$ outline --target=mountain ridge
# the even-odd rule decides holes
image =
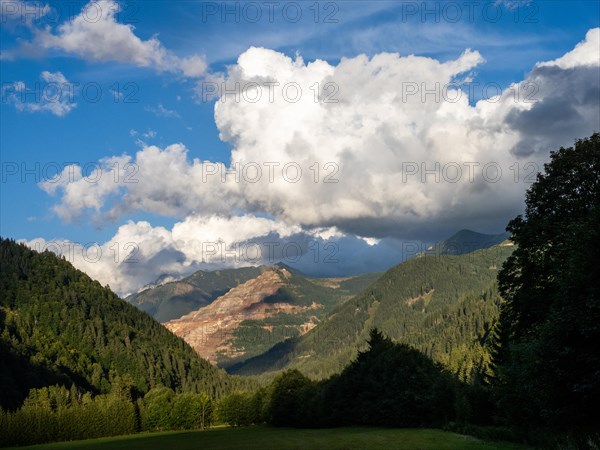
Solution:
[[[489,354],[483,345],[496,318],[501,300],[497,291],[496,276],[498,269],[514,249],[509,245],[497,245],[461,255],[432,253],[408,260],[390,269],[364,291],[333,310],[326,319],[304,335],[275,345],[265,353],[229,367],[229,373],[247,375],[279,370],[285,368],[296,368],[313,377],[323,378],[337,372],[354,358],[366,339],[370,328],[376,327],[398,342],[409,343],[456,372],[464,379],[472,378],[474,370],[485,370],[489,362]]]
[[[288,338],[304,334],[320,322],[331,309],[347,300],[377,279],[380,274],[368,274],[354,277],[334,278],[308,278],[281,266],[268,266],[259,276],[236,286],[209,304],[201,307],[177,319],[166,322],[165,326],[192,345],[200,355],[221,367],[226,367],[239,360],[253,356],[267,350],[274,344]]]
[[[258,276],[270,266],[251,266],[242,268],[224,269],[209,271],[197,271],[179,280],[170,282],[144,290],[126,297],[125,301],[146,312],[162,323],[178,318],[192,311],[209,304],[217,298],[239,284]]]

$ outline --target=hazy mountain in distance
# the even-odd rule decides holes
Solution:
[[[147,284],[137,291],[138,293],[146,290],[158,287],[167,283],[174,282],[181,280],[185,276],[179,276],[167,274],[163,274],[158,277],[152,282]]]

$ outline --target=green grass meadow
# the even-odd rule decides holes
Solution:
[[[349,428],[323,429],[301,429],[257,427],[245,428],[217,428],[204,431],[149,433],[81,441],[55,443],[26,447],[17,447],[21,449],[58,450],[192,450],[206,449],[217,450],[223,449],[288,450],[343,450],[347,449],[384,450],[523,450],[530,448],[512,443],[483,441],[476,438],[434,429]]]

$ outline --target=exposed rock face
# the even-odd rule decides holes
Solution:
[[[169,282],[150,287],[128,297],[125,300],[151,315],[157,320],[162,323],[177,319],[185,315],[209,304],[217,298],[223,295],[232,288],[240,284],[256,277],[270,268],[266,266],[216,270],[210,272],[198,271],[189,276],[176,281]],[[162,278],[166,280],[167,276]]]
[[[273,269],[265,272],[257,277],[239,285],[218,298],[208,305],[174,320],[165,323],[166,327],[185,340],[204,358],[215,364],[217,363],[217,353],[224,353],[231,357],[241,353],[232,347],[230,342],[234,332],[244,320],[261,320],[280,313],[292,314],[320,308],[323,306],[314,302],[309,306],[302,306],[289,303],[268,301],[270,297],[275,296],[291,276],[290,272],[285,269]],[[315,325],[314,323],[303,323],[299,328],[302,335]]]

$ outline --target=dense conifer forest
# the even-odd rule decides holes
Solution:
[[[227,390],[230,378],[203,360],[185,343],[148,316],[125,302],[64,260],[49,252],[39,253],[6,238],[0,242],[0,258],[2,270],[0,277],[1,302],[0,307],[0,347],[2,351],[0,362],[0,378],[3,388],[0,393],[0,406],[6,409],[13,409],[21,405],[29,390],[56,384],[69,388],[73,385],[81,390],[95,394],[108,393],[115,381],[126,375],[137,393],[143,394],[153,387],[161,385],[183,392],[206,392],[215,398]]]

